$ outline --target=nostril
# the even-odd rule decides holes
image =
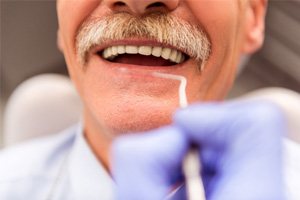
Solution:
[[[119,7],[123,7],[127,5],[125,3],[121,1],[118,1],[114,3],[113,6],[113,7],[118,8]]]
[[[154,12],[166,13],[171,11],[175,9],[178,5],[172,4],[176,1],[158,0],[111,0],[110,8],[114,11],[117,12],[123,12],[140,15],[148,14]]]
[[[157,2],[153,3],[147,6],[146,9],[153,8],[161,7],[165,7],[165,4],[164,4],[160,2]]]

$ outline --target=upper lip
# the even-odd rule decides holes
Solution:
[[[144,46],[156,46],[169,48],[178,50],[179,51],[180,51],[186,55],[191,56],[187,54],[187,53],[184,49],[180,49],[177,47],[173,46],[169,44],[161,43],[154,40],[144,39],[126,39],[122,40],[114,40],[108,41],[100,45],[93,47],[91,51],[94,54],[98,53],[107,48],[113,46],[121,45],[125,45]]]

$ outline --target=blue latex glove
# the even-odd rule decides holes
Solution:
[[[123,136],[115,141],[113,145],[113,175],[117,184],[117,199],[128,200],[160,200],[165,198],[174,183],[182,180],[181,171],[182,161],[191,143],[198,144],[201,158],[202,170],[202,177],[205,187],[206,196],[208,200],[280,200],[284,199],[284,189],[282,169],[282,146],[281,141],[282,135],[285,131],[285,127],[281,112],[274,105],[258,102],[236,102],[220,104],[198,104],[179,111],[175,114],[173,125],[152,131],[148,133]],[[184,188],[175,195],[174,199],[185,199]]]

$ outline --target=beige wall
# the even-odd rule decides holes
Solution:
[[[31,1],[17,0],[19,1],[1,0],[1,56],[0,60],[1,64],[1,80],[2,84],[1,93],[1,97],[6,98],[15,87],[23,80],[35,74],[47,72],[65,72],[63,56],[58,51],[56,47],[56,36],[57,24],[55,6],[55,1],[42,1],[44,0]]]

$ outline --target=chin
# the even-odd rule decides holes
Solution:
[[[127,120],[121,121],[122,120],[118,119],[119,121],[114,121],[116,120],[110,121],[111,120],[106,121],[108,127],[111,131],[114,136],[123,135],[121,134],[136,133],[145,132],[154,129],[167,125],[171,123],[171,121],[170,117],[161,118],[161,117],[158,119],[146,117],[144,119],[143,117],[139,119]]]
[[[138,104],[140,103],[131,104],[132,106],[115,105],[112,107],[109,105],[99,113],[97,118],[99,122],[103,122],[108,130],[115,136],[122,134],[130,133],[143,132],[163,126],[170,124],[172,121],[172,116],[176,109],[176,105],[170,106],[166,106],[163,104],[146,103],[145,102]]]

